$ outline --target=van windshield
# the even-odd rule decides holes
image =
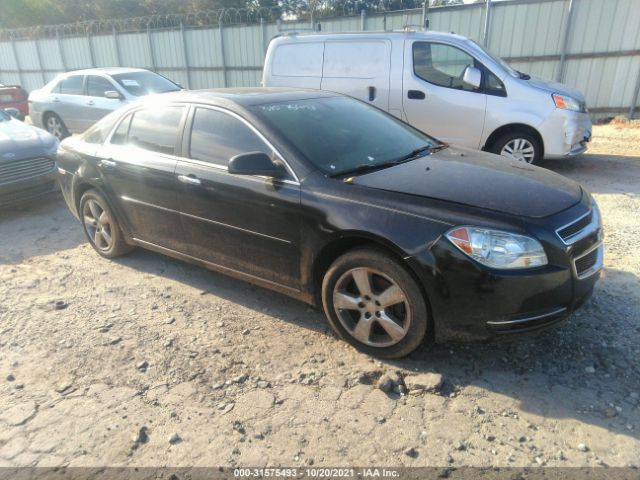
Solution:
[[[508,63],[498,56],[494,55],[474,41],[470,39],[468,41],[471,46],[478,51],[482,53],[490,58],[496,63],[502,67],[512,76],[516,78],[520,78],[522,74],[518,71],[512,68]]]
[[[390,115],[365,103],[346,97],[321,97],[315,98],[257,105],[250,108],[254,113],[278,132],[287,142],[291,144],[315,167],[327,175],[336,176],[353,172],[386,167],[427,154],[430,149],[442,146],[439,142]]]

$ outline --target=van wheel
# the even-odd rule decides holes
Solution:
[[[542,146],[539,141],[532,135],[527,132],[521,131],[508,133],[500,137],[494,142],[489,150],[493,153],[515,160],[525,162],[531,164],[538,164],[542,157]]]
[[[64,123],[58,115],[54,113],[49,113],[45,115],[44,122],[45,129],[51,134],[60,140],[61,140],[69,136],[70,134],[67,128]]]
[[[81,197],[79,210],[84,231],[92,247],[102,256],[108,258],[112,258],[120,256],[129,252],[134,248],[125,242],[124,236],[116,219],[104,198],[95,190],[89,190]]]
[[[324,310],[331,326],[339,336],[364,353],[383,358],[398,358],[408,355],[422,343],[426,334],[428,322],[428,313],[425,299],[420,288],[412,276],[403,265],[383,252],[373,249],[355,249],[341,256],[333,263],[324,276],[322,288],[322,301]]]

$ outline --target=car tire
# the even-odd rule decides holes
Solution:
[[[70,134],[66,126],[62,120],[57,114],[53,113],[47,113],[43,120],[44,126],[46,131],[53,135],[60,140],[61,140],[69,136]]]
[[[81,220],[85,234],[91,245],[100,255],[106,258],[114,258],[130,252],[134,248],[125,242],[124,236],[120,227],[111,209],[103,196],[93,189],[84,193],[81,198],[79,206],[79,211]]]
[[[343,339],[362,352],[378,357],[391,359],[406,356],[416,349],[424,340],[429,322],[426,300],[417,282],[405,266],[381,250],[370,248],[349,251],[334,261],[325,274],[322,284],[322,301],[325,314],[333,330]]]
[[[489,150],[493,153],[515,160],[525,162],[531,164],[538,164],[542,158],[542,146],[539,140],[535,136],[528,132],[524,131],[515,131],[503,135],[494,141]]]

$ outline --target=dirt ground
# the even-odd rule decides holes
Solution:
[[[541,335],[492,346],[426,346],[404,361],[380,362],[357,352],[332,336],[320,312],[280,295],[141,249],[115,262],[102,259],[87,245],[80,226],[58,197],[0,215],[0,466],[236,466],[370,466],[539,466],[638,466],[640,459],[640,130],[599,126],[589,153],[579,158],[545,163],[546,167],[583,183],[599,201],[606,233],[605,270],[592,299],[566,323]],[[386,393],[377,387],[378,376],[397,373],[410,385],[414,374],[430,374],[431,392]]]

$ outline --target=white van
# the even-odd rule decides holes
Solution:
[[[417,128],[445,142],[486,150],[533,164],[542,158],[559,158],[584,152],[591,137],[592,126],[583,94],[561,84],[535,79],[513,69],[500,59],[493,56],[472,40],[458,35],[428,31],[339,34],[286,34],[271,39],[266,56],[262,82],[263,86],[297,87],[335,91],[363,100],[400,118]]]

